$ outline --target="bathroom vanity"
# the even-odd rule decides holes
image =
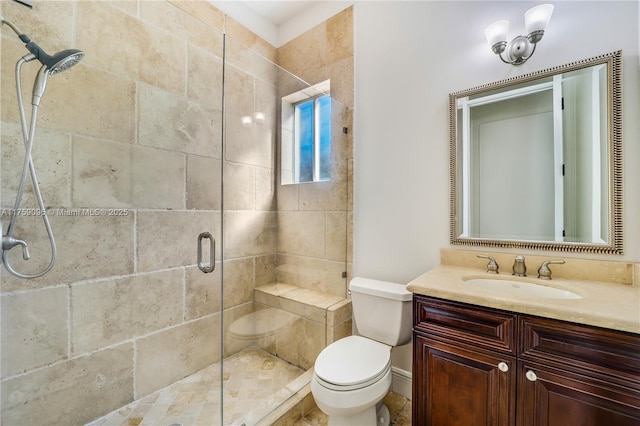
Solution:
[[[441,265],[415,279],[406,287],[413,292],[413,425],[462,425],[640,426],[640,265],[613,261],[547,258],[551,252],[623,254],[622,192],[622,51],[615,52],[450,94],[450,245],[541,251],[541,255],[527,255],[529,276],[521,253],[478,253],[467,250],[441,250]],[[523,136],[515,145],[513,135],[522,133],[521,128],[536,129]],[[587,160],[577,153],[590,149],[595,154]],[[578,207],[585,199],[593,202],[588,208]],[[477,262],[476,255],[490,260],[489,264]],[[590,179],[580,175],[579,169],[588,171]],[[588,97],[591,108],[581,108]]]
[[[497,276],[475,269],[456,266],[440,266],[409,283],[408,289],[413,292],[413,423],[421,425],[560,425],[565,426],[640,425],[640,289],[630,285],[560,279],[546,282],[527,276],[527,282],[570,291],[580,297],[566,299],[526,298],[492,292],[469,285],[467,281],[483,276],[492,279]],[[512,276],[503,273],[503,280]]]

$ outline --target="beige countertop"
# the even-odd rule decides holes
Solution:
[[[550,280],[543,280],[530,276],[522,278],[512,276],[510,273],[490,274],[481,269],[452,265],[441,265],[423,274],[408,284],[407,289],[417,294],[521,313],[573,322],[640,334],[640,287],[629,284],[561,278],[554,278]],[[495,278],[529,282],[570,291],[583,297],[575,299],[556,299],[532,297],[512,296],[480,288],[469,284],[464,281],[471,278]]]

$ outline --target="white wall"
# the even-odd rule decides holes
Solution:
[[[354,231],[354,275],[405,283],[438,264],[440,248],[449,246],[449,204],[448,93],[621,49],[623,53],[624,220],[625,256],[606,256],[620,260],[640,261],[640,230],[638,224],[640,208],[640,134],[638,1],[555,1],[555,10],[546,33],[535,54],[527,63],[518,67],[504,64],[491,51],[484,38],[484,28],[496,19],[508,19],[511,23],[510,38],[524,33],[524,11],[540,2],[510,1],[450,1],[356,1],[355,6],[355,101],[354,130],[355,134]],[[406,348],[394,354],[394,364],[410,370],[410,351]],[[597,255],[561,254],[565,257],[604,258]]]

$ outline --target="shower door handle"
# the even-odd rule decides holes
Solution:
[[[197,251],[197,260],[198,268],[204,273],[209,273],[214,271],[215,267],[215,240],[212,235],[208,232],[203,232],[198,236]],[[203,239],[209,239],[210,246],[209,257],[209,265],[204,264],[202,257],[203,257]]]

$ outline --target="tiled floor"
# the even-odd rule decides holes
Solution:
[[[272,409],[308,383],[308,378],[296,379],[305,372],[259,349],[250,348],[228,358],[223,361],[224,417],[224,425],[254,424]],[[89,424],[89,426],[162,426],[178,425],[189,426],[211,426],[219,424],[220,398],[220,364],[216,363],[164,389],[132,403]]]
[[[411,401],[398,394],[391,392],[384,399],[385,403],[389,409],[391,420],[391,426],[411,426]],[[327,416],[316,407],[312,410],[302,419],[292,426],[323,426],[327,425]]]
[[[224,425],[240,425],[244,423],[248,426],[256,423],[273,409],[307,384],[310,378],[309,374],[259,349],[250,348],[224,360],[223,366],[224,412]],[[157,392],[130,404],[86,426],[211,426],[219,424],[220,400],[220,364],[216,363]],[[400,395],[390,392],[385,398],[385,402],[390,411],[393,426],[411,425],[411,402]],[[316,407],[302,419],[290,426],[327,426],[327,416]]]

